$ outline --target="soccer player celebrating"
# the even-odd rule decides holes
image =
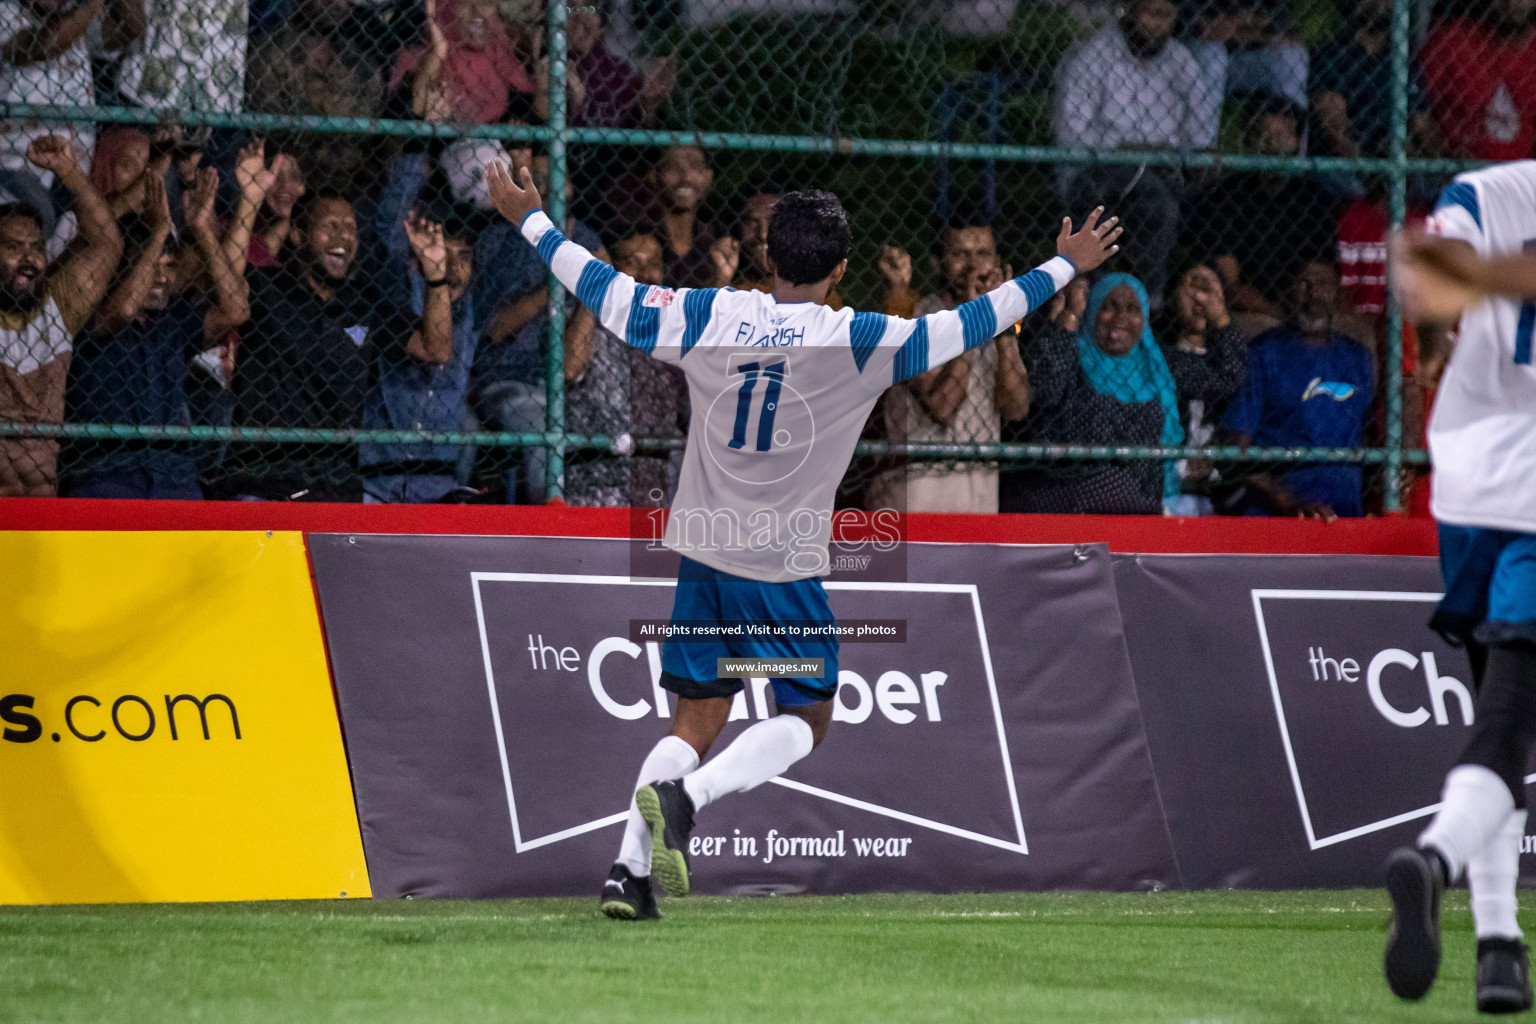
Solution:
[[[958,307],[915,320],[829,308],[821,303],[845,273],[851,240],[846,214],[835,196],[821,191],[791,192],[777,200],[768,229],[767,254],[773,290],[669,289],[638,283],[565,238],[546,215],[526,169],[515,183],[500,162],[487,166],[487,184],[496,206],[609,331],[641,351],[682,368],[688,381],[692,414],[678,491],[667,524],[665,546],[682,554],[672,624],[714,623],[726,630],[701,643],[669,638],[663,647],[661,684],[679,697],[670,733],[645,757],[620,852],[600,896],[602,912],[619,919],[659,918],[651,878],[653,872],[673,897],[689,892],[688,840],[695,812],[722,796],[751,789],[782,773],[818,746],[828,729],[838,677],[837,640],[824,629],[835,621],[819,578],[827,570],[833,496],[880,392],[987,342],[1048,301],[1077,274],[1093,270],[1118,249],[1116,218],[1100,223],[1097,209],[1076,234],[1066,219],[1057,240],[1057,258]],[[719,678],[717,660],[724,657],[821,660],[821,675],[773,679],[778,716],[753,725],[707,765],[698,766],[725,725],[741,678]],[[731,636],[730,626],[789,624],[817,635]]]
[[[1425,237],[1399,247],[1397,283],[1407,314],[1426,323],[1460,320],[1460,337],[1439,391],[1428,438],[1435,470],[1433,510],[1438,521],[1445,594],[1432,621],[1433,628],[1467,645],[1477,690],[1473,735],[1446,779],[1440,809],[1414,848],[1398,849],[1386,864],[1394,918],[1384,958],[1391,991],[1406,999],[1422,998],[1434,982],[1440,963],[1439,905],[1442,889],[1465,874],[1471,890],[1477,940],[1476,1002],[1483,1013],[1518,1012],[1532,1007],[1527,952],[1517,920],[1516,880],[1527,810],[1524,772],[1536,734],[1536,371],[1531,362],[1536,316],[1536,161],[1521,161],[1460,175],[1444,191]]]

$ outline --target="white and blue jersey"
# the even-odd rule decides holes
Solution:
[[[1536,303],[1494,295],[1465,310],[1456,346],[1439,389],[1428,434],[1433,464],[1433,512],[1441,524],[1441,560],[1447,589],[1434,623],[1445,633],[1496,642],[1517,638],[1536,641],[1536,368],[1533,364],[1533,337],[1536,333]],[[1467,241],[1484,258],[1536,251],[1536,161],[1518,161],[1458,175],[1443,193],[1427,227],[1431,234]]]
[[[1438,392],[1429,430],[1429,444],[1434,463],[1433,510],[1438,521],[1457,525],[1536,533],[1536,368],[1533,364],[1533,336],[1536,332],[1536,303],[1493,295],[1468,308],[1461,319],[1459,338]],[[1432,234],[1466,241],[1485,259],[1536,250],[1536,161],[1519,161],[1461,174],[1445,189],[1427,228]]]
[[[819,576],[827,571],[833,497],[875,402],[887,387],[930,369],[988,341],[1046,302],[1075,275],[1074,265],[1060,256],[960,307],[913,320],[806,303],[778,303],[770,293],[729,289],[670,289],[639,284],[565,238],[541,210],[527,216],[521,230],[562,283],[599,317],[602,325],[631,346],[683,369],[689,385],[692,416],[679,486],[667,525],[666,546],[711,568],[756,581],[777,583]]]

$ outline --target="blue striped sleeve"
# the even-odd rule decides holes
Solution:
[[[631,307],[625,331],[625,338],[630,346],[647,353],[654,351],[659,331],[660,321],[660,308],[656,306],[645,306],[644,299],[653,286],[636,284]]]
[[[968,350],[975,348],[996,336],[998,329],[996,311],[989,297],[984,295],[956,307],[962,326],[963,347]]]
[[[684,327],[679,358],[685,356],[697,343],[708,324],[719,289],[710,288],[689,290],[683,298]]]
[[[576,290],[577,299],[584,305],[600,317],[609,286],[617,274],[616,270],[601,260],[593,258],[583,268]]]
[[[1467,211],[1480,231],[1482,230],[1479,201],[1475,188],[1469,183],[1457,181],[1443,189],[1436,206],[1436,211],[1452,207],[1460,207]]]
[[[551,227],[539,238],[537,246],[538,255],[547,264],[551,265],[559,248],[567,239],[557,228]]]
[[[928,362],[929,345],[928,322],[926,318],[916,321],[913,332],[899,350],[893,365],[893,383],[898,383],[915,376],[929,369]]]
[[[858,370],[861,374],[876,349],[887,328],[888,316],[879,313],[859,312],[854,315],[850,329],[850,346]]]
[[[1047,271],[1037,268],[1016,279],[1026,297],[1031,311],[1039,310],[1056,292],[1056,282]]]

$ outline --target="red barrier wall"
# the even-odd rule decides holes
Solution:
[[[620,537],[630,536],[630,510],[548,506],[472,506],[143,501],[0,498],[0,530],[233,530],[274,529],[332,533],[403,533]],[[1107,543],[1113,551],[1131,553],[1287,553],[1437,555],[1436,529],[1432,520],[1396,517],[1322,522],[1284,519],[1002,515],[992,516],[917,514],[908,517],[908,539],[915,541],[990,543]]]

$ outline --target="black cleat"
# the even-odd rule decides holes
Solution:
[[[635,795],[636,805],[648,827],[653,842],[652,875],[661,882],[669,896],[677,897],[686,896],[690,889],[689,864],[686,851],[693,824],[694,804],[679,779],[640,786]]]
[[[1390,855],[1386,865],[1386,886],[1393,905],[1392,923],[1384,958],[1386,978],[1393,993],[1403,999],[1416,1000],[1423,998],[1435,981],[1440,963],[1439,908],[1445,882],[1443,861],[1433,851],[1401,847]]]
[[[609,918],[625,920],[657,920],[661,918],[649,876],[635,877],[624,865],[616,863],[611,870],[600,897],[600,909]]]
[[[1523,1012],[1532,1008],[1533,996],[1530,980],[1527,948],[1521,941],[1510,939],[1482,939],[1477,944],[1476,998],[1478,1012],[1498,1014]]]

